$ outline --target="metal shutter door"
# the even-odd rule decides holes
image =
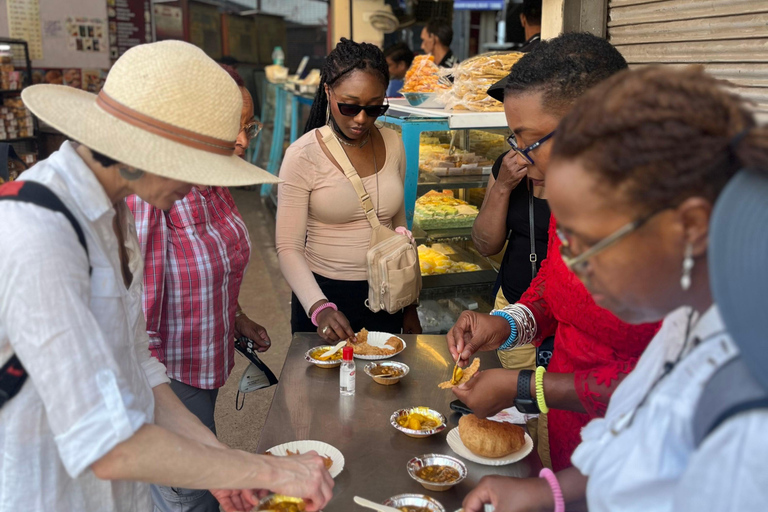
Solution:
[[[703,64],[707,71],[734,84],[736,91],[756,104],[759,116],[764,120],[768,119],[768,0],[610,0],[608,15],[608,38],[623,54],[631,66],[655,64]]]

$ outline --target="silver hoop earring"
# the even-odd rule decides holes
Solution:
[[[330,103],[327,104],[326,115],[326,125],[329,125],[330,119]]]
[[[137,169],[133,169],[126,167],[119,167],[119,173],[125,180],[130,181],[135,181],[139,179],[144,175],[144,171]]]
[[[690,288],[692,283],[691,276],[692,270],[694,266],[694,261],[692,255],[693,249],[692,244],[688,243],[685,249],[685,254],[683,262],[683,267],[681,281],[680,281],[682,290],[687,292]]]

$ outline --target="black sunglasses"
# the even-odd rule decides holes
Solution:
[[[344,116],[351,117],[356,117],[363,109],[368,117],[379,117],[385,114],[389,107],[389,104],[364,106],[355,104],[340,103],[337,101],[336,103],[340,113]]]

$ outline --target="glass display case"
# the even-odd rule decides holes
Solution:
[[[390,107],[383,121],[385,125],[400,132],[404,143],[406,159],[405,202],[408,224],[418,242],[424,289],[421,297],[420,316],[425,333],[445,333],[462,311],[467,309],[489,312],[492,308],[492,294],[497,275],[498,262],[480,255],[471,241],[471,229],[483,200],[493,163],[498,156],[509,149],[505,139],[509,133],[503,112],[462,112],[412,107],[404,99],[390,100]]]

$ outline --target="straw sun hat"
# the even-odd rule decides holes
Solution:
[[[201,50],[190,44],[178,41],[164,41],[134,47],[125,53],[112,67],[101,93],[96,95],[70,87],[55,85],[36,85],[26,88],[22,94],[23,102],[35,115],[74,140],[117,161],[160,176],[200,185],[231,186],[279,182],[278,178],[263,170],[248,163],[234,154],[235,142],[239,132],[242,107],[242,94],[232,78]]]

